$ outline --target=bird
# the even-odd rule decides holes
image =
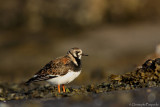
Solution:
[[[61,93],[61,90],[60,85],[62,85],[63,91],[65,94],[65,87],[64,85],[69,83],[79,76],[81,72],[82,67],[81,60],[82,56],[88,56],[88,55],[81,52],[83,51],[79,48],[75,47],[70,49],[69,50],[65,56],[59,57],[53,60],[52,60],[48,63],[41,69],[31,78],[24,84],[29,85],[31,83],[41,81],[46,81],[53,85],[58,85],[58,93]]]

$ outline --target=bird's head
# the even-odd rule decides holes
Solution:
[[[75,58],[81,59],[82,56],[89,56],[87,55],[82,53],[82,50],[79,48],[72,48],[68,51],[68,55],[69,54]]]

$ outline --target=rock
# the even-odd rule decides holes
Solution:
[[[67,87],[66,89],[66,93],[70,93],[70,91]]]
[[[6,99],[2,97],[0,97],[0,101],[5,101]]]
[[[113,74],[109,77],[111,81],[121,81],[122,79],[123,78],[119,75],[113,75]]]

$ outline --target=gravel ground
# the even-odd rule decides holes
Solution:
[[[41,106],[46,107],[82,107],[80,106],[87,107],[122,107],[126,106],[135,107],[141,106],[139,107],[147,107],[145,106],[152,107],[159,107],[160,105],[160,99],[159,101],[160,95],[160,88],[158,87],[154,88],[147,88],[131,90],[115,91],[98,94],[94,94],[89,96],[82,96],[78,97],[78,96],[71,97],[47,98],[40,99],[24,100],[17,100],[19,101],[14,100],[5,102],[0,102],[0,106],[3,107],[24,107],[22,106],[29,107],[27,106],[37,107]]]

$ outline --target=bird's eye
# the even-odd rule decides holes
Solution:
[[[80,51],[76,51],[76,55],[79,56],[77,55],[81,52]]]

